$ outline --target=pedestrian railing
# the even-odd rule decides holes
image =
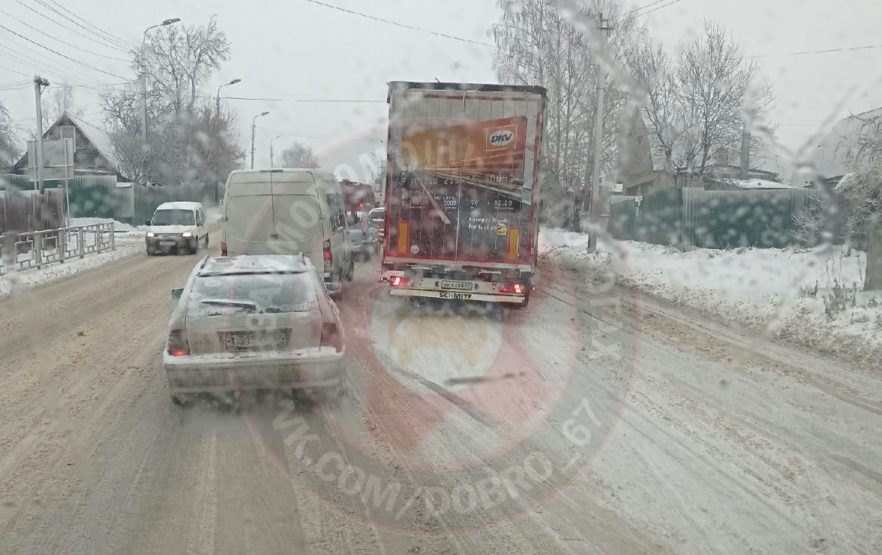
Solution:
[[[20,270],[31,268],[40,268],[48,264],[61,263],[74,258],[82,258],[89,254],[98,253],[109,250],[115,250],[114,222],[45,230],[23,233],[8,232],[0,236],[0,275],[7,273],[14,268]]]

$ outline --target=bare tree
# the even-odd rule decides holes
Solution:
[[[497,48],[495,67],[501,83],[540,85],[548,90],[546,109],[545,174],[558,187],[544,188],[549,201],[556,202],[573,191],[582,189],[592,171],[593,157],[593,131],[596,114],[599,66],[626,66],[630,51],[636,44],[635,38],[639,28],[633,15],[622,17],[619,2],[578,2],[575,13],[561,9],[559,2],[552,0],[499,0],[502,16],[500,23],[494,27],[494,38]],[[622,111],[629,101],[628,93],[616,79],[606,78],[602,84],[606,98],[603,117],[602,175],[614,175],[618,144],[617,138]],[[604,17],[615,30],[608,36],[608,44],[603,54],[597,51],[600,41],[585,32],[585,22],[591,22],[591,29],[604,3]]]
[[[737,44],[731,39],[723,27],[716,23],[706,21],[703,33],[687,43],[683,48],[677,74],[681,106],[680,115],[684,129],[680,164],[702,176],[712,156],[719,148],[728,148],[740,142],[746,96],[756,71],[755,64],[744,59]]]
[[[143,49],[133,52],[133,68],[147,75],[147,116],[149,127],[147,151],[141,148],[140,92],[134,87],[106,91],[101,97],[108,129],[118,157],[130,176],[138,180],[174,184],[195,180],[213,182],[225,178],[227,172],[238,164],[242,157],[242,150],[235,144],[236,136],[231,131],[234,117],[226,112],[217,122],[205,117],[212,98],[201,93],[201,87],[230,55],[229,41],[212,17],[206,25],[180,25],[163,27],[150,38]]]
[[[280,156],[281,162],[281,167],[292,168],[317,168],[319,164],[318,160],[314,155],[312,150],[309,146],[295,141],[291,146],[282,151]]]
[[[0,168],[10,166],[14,164],[18,151],[17,142],[18,144],[18,135],[8,111],[4,104],[0,101]]]
[[[667,163],[672,165],[675,146],[681,138],[683,129],[682,123],[678,121],[680,114],[679,90],[673,63],[661,45],[655,45],[648,41],[634,50],[629,63],[644,93],[644,102],[641,108],[641,114],[646,124],[648,132],[652,134],[656,142],[663,152]]]
[[[51,87],[48,94],[43,96],[42,103],[43,127],[44,131],[54,123],[66,112],[76,116],[83,112],[75,108],[74,89],[69,83]]]

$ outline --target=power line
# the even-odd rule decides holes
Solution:
[[[276,129],[259,126],[256,126],[256,128],[264,131],[268,131],[276,133],[287,136],[303,138],[312,139],[323,140],[331,138],[326,136],[316,136],[306,135],[284,131]]]
[[[23,72],[16,70],[11,69],[7,67],[1,66],[0,65],[0,69],[2,69],[10,72],[13,73],[27,77],[31,77],[29,75]]]
[[[52,6],[41,0],[36,0],[37,3],[59,16],[63,18],[106,43],[119,43],[118,46],[125,46],[125,44],[118,41],[109,39],[104,37],[100,34],[90,29],[79,22],[67,16]]]
[[[654,12],[670,6],[677,3],[681,1],[682,0],[674,0],[667,3],[644,12],[638,14],[638,16],[642,16],[647,15]]]
[[[371,20],[388,24],[402,28],[408,29],[462,42],[487,47],[494,47],[490,44],[485,42],[478,41],[414,26],[407,24],[352,10],[317,0],[304,0],[307,2],[318,5],[337,10],[341,12],[359,16]]]
[[[624,17],[633,13],[653,6],[662,3],[668,0],[657,0],[650,3],[636,8],[626,12],[621,16]]]
[[[31,6],[25,3],[21,0],[15,0],[18,4],[40,17],[45,19],[64,29],[90,41],[94,41],[94,38],[87,36],[75,28],[63,24],[52,17],[44,13],[37,10]],[[103,40],[103,45],[119,51],[128,53],[130,49],[119,47],[121,46]]]
[[[99,57],[105,58],[109,60],[125,62],[129,62],[131,60],[109,56],[90,50],[78,46],[67,42],[57,37],[52,36],[53,39],[65,45]],[[45,36],[47,35],[44,31],[35,27],[3,10],[0,10],[1,13],[36,32],[37,32]]]
[[[125,46],[127,46],[127,41],[124,39],[107,31],[102,28],[79,16],[54,0],[48,0],[53,4],[77,19],[83,22],[107,37],[108,38]]]
[[[9,43],[5,44],[0,44],[0,51],[5,51],[9,57],[10,60],[31,71],[35,70],[49,75],[53,75],[57,74],[61,75],[69,73],[67,70],[61,68],[56,61],[41,53],[30,50],[24,50],[26,54],[16,48],[25,48],[17,43],[14,49]],[[31,56],[37,56],[37,59]]]
[[[867,50],[871,49],[882,48],[882,45],[864,45],[866,46],[850,47],[845,47],[829,49],[788,52],[776,54],[766,54],[746,56],[746,58],[763,58],[779,56],[794,56],[805,55],[824,54],[840,52],[847,52]]]
[[[338,99],[294,98],[284,99],[286,98],[262,98],[248,97],[226,96],[221,96],[220,99],[232,100],[253,101],[276,102],[311,103],[386,103],[386,100],[364,99]],[[214,96],[204,95],[197,95],[206,98],[215,98]]]
[[[46,46],[40,44],[1,24],[0,25],[0,29],[3,29],[34,45],[53,53],[63,58],[91,69],[119,79],[127,79],[124,77],[119,75],[96,67],[81,61],[77,60]]]

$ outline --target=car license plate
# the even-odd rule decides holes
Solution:
[[[158,243],[162,246],[174,246],[177,242],[173,240],[162,240]]]
[[[441,289],[457,290],[462,291],[471,291],[473,288],[473,284],[470,282],[456,281],[449,281],[445,280],[440,282]]]
[[[235,332],[226,334],[225,339],[225,346],[227,351],[263,350],[279,348],[285,346],[288,340],[288,334],[284,331],[279,331],[275,332],[258,334],[253,332]]]
[[[454,292],[442,291],[438,294],[441,299],[464,300],[468,300],[472,298],[472,293],[464,293]]]

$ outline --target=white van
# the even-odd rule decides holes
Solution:
[[[352,280],[354,267],[341,188],[336,178],[331,173],[308,169],[273,169],[269,170],[235,170],[229,175],[224,193],[222,256],[304,253],[317,269],[322,270],[325,283],[332,294],[339,297],[342,291],[342,279]]]
[[[147,228],[145,239],[147,255],[152,255],[163,252],[183,252],[196,253],[201,245],[208,248],[208,230],[206,224],[205,210],[200,202],[166,202],[157,207],[151,219],[146,222]]]

